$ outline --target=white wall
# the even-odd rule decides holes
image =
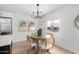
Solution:
[[[78,47],[79,43],[79,29],[76,29],[74,26],[74,20],[77,15],[79,15],[79,5],[65,5],[65,6],[56,10],[49,13],[44,20],[48,20],[59,19],[60,20],[60,24],[59,25],[60,28],[59,32],[53,32],[53,33],[55,37],[56,41],[58,44],[59,45],[65,48],[75,52],[79,53],[79,45]]]
[[[13,17],[13,35],[12,33],[13,37],[12,35],[13,39],[14,42],[25,40],[26,40],[28,34],[29,35],[32,33],[30,31],[26,32],[20,32],[19,29],[19,21],[23,20],[27,21],[31,21],[31,20],[35,22],[37,28],[38,26],[37,21],[36,20],[31,18],[31,16],[24,15],[18,14],[14,14]]]

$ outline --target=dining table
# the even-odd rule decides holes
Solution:
[[[38,54],[40,49],[40,41],[41,43],[45,42],[45,49],[42,50],[45,50],[46,49],[47,41],[46,43],[46,38],[42,37],[44,36],[39,36],[35,35],[37,36],[31,36],[31,38],[34,42],[35,40],[36,46],[36,54]]]

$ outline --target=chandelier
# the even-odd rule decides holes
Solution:
[[[36,11],[32,11],[31,17],[34,18],[43,18],[45,16],[44,12],[39,10],[39,4],[36,4]]]

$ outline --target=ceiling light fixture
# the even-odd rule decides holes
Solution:
[[[34,18],[42,18],[46,15],[45,14],[44,12],[39,10],[39,4],[36,4],[36,8],[37,6],[36,11],[32,11],[32,13],[31,17]]]

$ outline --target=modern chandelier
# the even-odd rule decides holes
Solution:
[[[39,10],[39,4],[36,4],[36,11],[32,11],[31,17],[34,18],[41,18],[45,17],[45,13],[44,12]]]

